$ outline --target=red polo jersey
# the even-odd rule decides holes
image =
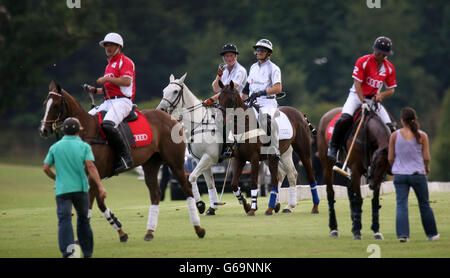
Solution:
[[[362,91],[365,96],[373,96],[379,93],[384,83],[387,89],[392,88],[397,86],[396,79],[395,69],[392,63],[385,59],[382,65],[378,71],[377,67],[377,63],[374,57],[374,54],[371,54],[360,57],[356,62],[352,76],[355,79],[361,82]]]
[[[127,77],[131,78],[131,82],[130,86],[118,86],[110,82],[105,82],[104,86],[108,94],[109,95],[105,94],[105,100],[109,97],[122,96],[129,97],[133,102],[135,93],[135,66],[132,60],[126,56],[122,52],[113,57],[108,59],[108,64],[106,67],[104,75],[106,77],[112,77],[116,78],[123,77]]]

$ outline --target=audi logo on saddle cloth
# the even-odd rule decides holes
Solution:
[[[140,141],[144,141],[148,140],[148,138],[147,134],[136,134],[135,133],[134,138],[136,142]]]

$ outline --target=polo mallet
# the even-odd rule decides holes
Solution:
[[[365,111],[361,111],[363,112],[363,114],[359,123],[353,139],[347,156],[341,169],[337,165],[333,166],[333,170],[341,174],[350,179],[351,177],[350,173],[349,173],[346,171],[345,170],[349,159],[351,154],[357,137],[358,137],[359,131],[365,118]]]
[[[226,171],[223,185],[221,193],[219,200],[219,202],[215,202],[214,205],[223,205],[227,204],[225,202],[221,202],[222,197],[224,192],[224,190],[226,183],[229,170],[229,169],[231,162],[232,159],[231,158],[228,162],[227,168]]]

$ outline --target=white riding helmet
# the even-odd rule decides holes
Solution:
[[[268,49],[271,53],[273,51],[272,47],[272,43],[268,40],[266,39],[262,39],[258,41],[253,47],[255,50],[259,47],[263,47]]]
[[[123,40],[121,36],[119,34],[115,33],[109,33],[105,36],[104,40],[99,42],[99,45],[103,47],[104,47],[104,43],[109,42],[114,43],[120,45],[123,49]]]

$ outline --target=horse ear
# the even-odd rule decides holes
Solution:
[[[62,90],[60,85],[58,82],[56,85],[57,93],[61,94],[61,90]]]
[[[231,88],[234,88],[235,87],[233,81],[231,80],[229,84]]]
[[[49,85],[49,91],[54,91],[56,89],[56,85],[54,81],[52,80]]]
[[[181,82],[184,83],[184,81],[187,75],[187,71],[180,79]]]
[[[170,82],[174,81],[175,79],[174,75],[172,73],[169,78]]]
[[[220,88],[223,89],[224,87],[224,85],[221,80],[219,80],[219,84],[218,82]]]

